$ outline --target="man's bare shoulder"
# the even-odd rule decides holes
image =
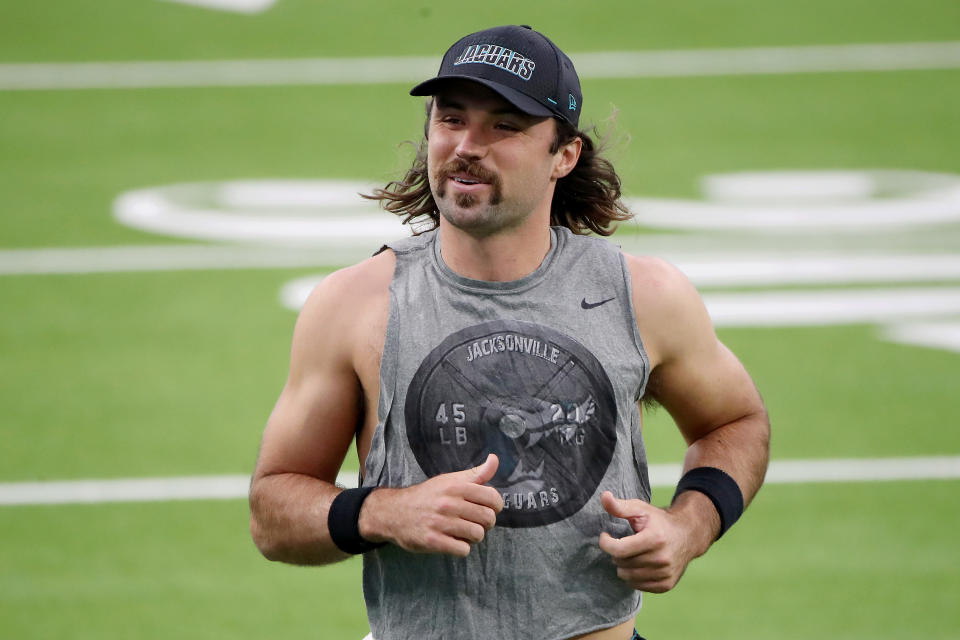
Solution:
[[[387,250],[361,262],[335,271],[324,277],[311,294],[310,298],[318,297],[327,302],[337,302],[343,304],[361,303],[369,298],[387,294],[394,270],[395,256],[392,251]]]
[[[323,278],[310,294],[300,312],[294,333],[294,350],[309,358],[310,354],[324,349],[329,355],[339,354],[346,360],[352,360],[355,346],[365,341],[365,333],[382,330],[389,312],[389,289],[395,265],[395,257],[392,251],[385,251],[357,264],[335,271]]]
[[[625,259],[630,273],[632,284],[632,292],[635,303],[640,302],[658,307],[682,303],[692,298],[699,299],[699,295],[687,277],[676,267],[664,259],[653,256],[636,256],[624,253]]]
[[[648,353],[655,362],[682,346],[683,341],[696,337],[708,337],[713,335],[713,328],[699,293],[687,277],[676,267],[662,258],[651,256],[635,256],[624,253],[625,259],[630,273],[633,303],[639,329],[644,340]]]
[[[361,262],[335,271],[324,277],[310,294],[301,312],[301,316],[314,317],[350,316],[384,303],[389,298],[389,288],[395,267],[395,257],[392,251],[387,250]]]

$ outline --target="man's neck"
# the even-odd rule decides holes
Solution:
[[[536,270],[541,264],[551,248],[551,233],[548,226],[540,225],[526,229],[515,229],[508,232],[478,238],[442,222],[439,229],[442,259],[449,268],[459,275],[470,279],[494,282],[506,282],[520,279]]]

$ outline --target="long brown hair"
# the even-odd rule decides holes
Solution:
[[[605,236],[611,235],[616,229],[613,223],[630,219],[632,215],[621,201],[621,182],[612,164],[599,154],[602,150],[588,133],[555,118],[557,131],[549,153],[554,154],[564,145],[579,137],[582,141],[581,154],[576,165],[570,173],[557,181],[552,200],[550,225],[565,226],[576,234],[594,233]],[[378,201],[383,209],[403,217],[403,223],[411,225],[418,233],[436,228],[439,224],[439,213],[430,188],[427,161],[427,139],[433,99],[427,101],[427,121],[424,126],[424,137],[419,144],[412,164],[402,179],[391,181],[383,188],[374,190],[372,194],[360,194],[365,198]]]

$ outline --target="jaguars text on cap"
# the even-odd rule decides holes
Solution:
[[[535,61],[513,50],[495,44],[474,44],[468,46],[457,58],[452,65],[457,66],[467,64],[486,64],[500,68],[526,81],[532,77],[536,65]]]

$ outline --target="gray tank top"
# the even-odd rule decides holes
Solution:
[[[362,486],[405,487],[433,476],[477,466],[493,451],[501,463],[490,485],[501,491],[506,505],[494,527],[466,558],[410,553],[390,544],[364,555],[363,588],[372,631],[376,640],[413,640],[471,638],[561,639],[607,627],[637,615],[642,597],[618,578],[613,564],[597,545],[601,530],[618,537],[632,533],[628,522],[608,516],[600,504],[600,493],[610,489],[617,497],[651,498],[638,404],[649,376],[649,363],[637,329],[626,264],[617,247],[601,239],[574,235],[568,229],[553,227],[551,249],[538,270],[511,283],[476,281],[456,275],[443,261],[437,231],[391,243],[396,262],[380,376],[379,421],[365,465]]]

